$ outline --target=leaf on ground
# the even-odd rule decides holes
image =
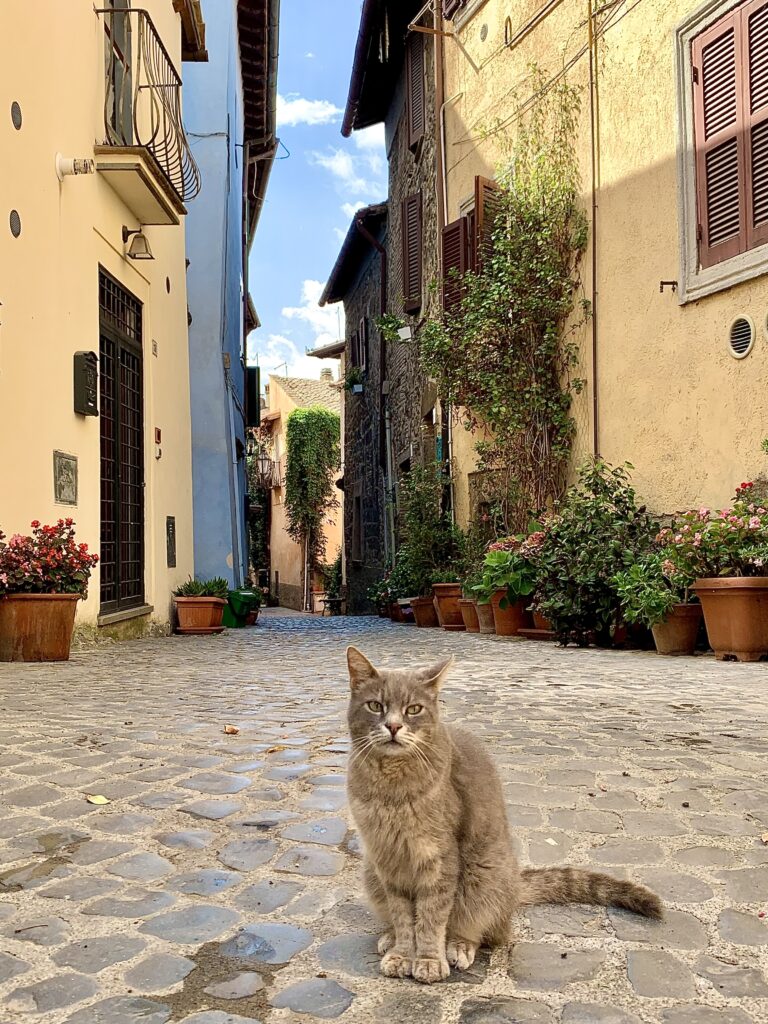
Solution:
[[[105,805],[110,803],[109,799],[102,795],[95,794],[86,796],[86,801],[94,805]]]
[[[284,751],[289,748],[283,745],[276,745],[267,749],[266,753],[271,754]]]
[[[240,730],[237,726],[229,724],[224,726],[224,733],[228,735],[235,735],[239,734]]]
[[[761,834],[761,840],[764,844],[768,845],[768,832]]]

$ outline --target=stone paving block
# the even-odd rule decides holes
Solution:
[[[135,813],[116,813],[107,815],[94,815],[89,822],[91,826],[103,832],[120,835],[130,835],[135,834],[154,824],[154,818],[146,815]]]
[[[627,955],[627,975],[632,986],[637,994],[644,997],[657,998],[692,999],[696,994],[696,987],[690,970],[677,958],[670,953],[653,950],[630,950]]]
[[[185,979],[196,966],[195,962],[184,957],[172,953],[156,953],[132,967],[125,973],[125,982],[128,987],[143,993],[160,993],[170,990]]]
[[[563,1009],[562,1024],[642,1024],[641,1019],[636,1014],[624,1011],[615,1007],[589,1003],[573,1002],[565,1005]]]
[[[201,850],[209,846],[215,836],[213,832],[206,830],[194,830],[160,833],[153,837],[163,845],[171,849],[178,849]]]
[[[689,829],[674,815],[669,812],[644,810],[635,812],[629,811],[622,815],[625,831],[630,835],[636,836],[659,837],[684,835]]]
[[[57,965],[70,968],[84,974],[95,974],[113,965],[131,960],[145,948],[146,944],[143,940],[123,935],[107,937],[92,937],[64,947],[53,954],[52,959]]]
[[[35,808],[51,803],[60,799],[62,795],[61,790],[49,785],[40,784],[21,788],[4,794],[3,798],[6,803],[16,807]]]
[[[224,1000],[237,1000],[249,997],[264,989],[265,985],[261,976],[254,972],[242,972],[222,981],[212,985],[204,989],[205,994]]]
[[[201,943],[213,940],[238,923],[240,915],[233,910],[215,906],[200,904],[158,915],[140,926],[139,931],[172,942],[184,944]]]
[[[234,841],[226,845],[221,851],[218,858],[221,863],[238,871],[247,872],[253,870],[257,867],[266,863],[274,856],[278,848],[276,843],[269,839],[255,838]]]
[[[139,996],[126,995],[107,998],[77,1012],[65,1019],[64,1024],[167,1024],[171,1017],[171,1009],[160,1002]]]
[[[70,928],[67,922],[57,917],[23,917],[12,925],[5,927],[2,934],[19,942],[25,942],[44,947],[51,947],[61,944],[69,937]]]
[[[597,950],[583,951],[570,950],[546,943],[521,942],[514,946],[510,955],[509,973],[519,987],[542,990],[560,990],[572,982],[589,980],[594,977],[605,959],[605,953]]]
[[[266,914],[286,905],[298,894],[304,890],[298,883],[267,880],[245,888],[238,893],[238,908],[244,913],[256,912]]]
[[[314,776],[308,780],[311,786],[321,789],[328,787],[345,787],[347,779],[345,774],[325,774]]]
[[[176,902],[176,898],[167,892],[143,892],[141,889],[122,893],[120,897],[106,897],[95,901],[82,908],[81,912],[87,915],[112,917],[126,919],[140,919],[148,917],[170,907]]]
[[[213,896],[241,882],[243,878],[235,872],[218,869],[202,869],[195,871],[185,872],[167,880],[166,887],[174,892],[178,892],[188,895]]]
[[[709,900],[714,896],[712,887],[695,876],[669,870],[659,867],[644,870],[638,873],[638,878],[653,890],[664,900],[680,903],[701,903]]]
[[[69,1007],[95,995],[98,989],[97,983],[81,974],[63,973],[27,986],[18,988],[11,992],[6,1003],[6,1008],[23,1015],[32,1012],[43,1014]]]
[[[697,974],[711,982],[714,988],[727,998],[745,997],[762,999],[768,997],[768,985],[759,969],[741,967],[732,963],[726,963],[716,958],[709,956],[701,956],[697,962],[695,969]]]
[[[275,864],[275,870],[290,873],[312,876],[331,876],[340,872],[343,866],[343,858],[338,854],[317,848],[297,848],[282,855]]]
[[[308,822],[294,825],[282,830],[282,838],[295,841],[312,843],[327,846],[337,846],[343,841],[348,829],[347,823],[343,819],[337,818],[324,818]]]
[[[42,819],[31,817],[26,817],[18,815],[10,816],[4,814],[0,816],[0,839],[14,838],[23,832],[27,832],[48,825],[48,823]]]
[[[323,967],[355,976],[371,978],[378,978],[380,974],[380,957],[377,951],[378,936],[373,934],[353,932],[340,935],[321,944],[316,952]]]
[[[467,1000],[461,1004],[459,1020],[459,1024],[553,1024],[555,1019],[553,1013],[545,1004],[530,1000],[498,996]]]
[[[579,937],[594,937],[603,934],[605,930],[605,912],[601,909],[576,906],[541,906],[528,909],[527,914],[535,939],[540,939],[545,935],[556,934]]]
[[[638,840],[607,839],[604,844],[598,847],[593,847],[589,854],[591,860],[596,863],[613,865],[646,864],[660,861],[665,856],[660,846],[656,843]]]
[[[759,919],[754,915],[731,909],[727,909],[721,912],[718,921],[718,930],[722,938],[729,942],[742,945],[768,945],[768,924],[765,919]]]
[[[29,964],[20,958],[10,953],[0,951],[0,984],[7,982],[25,973],[29,970]]]
[[[209,800],[202,800],[185,804],[181,809],[185,813],[197,818],[211,820],[221,820],[243,809],[242,803],[235,801]]]
[[[137,806],[152,810],[165,810],[170,808],[179,806],[187,797],[177,792],[162,792],[158,793],[149,793],[131,801]]]
[[[346,805],[346,795],[344,791],[339,789],[317,789],[313,794],[300,801],[299,806],[308,810],[331,812],[341,809]]]
[[[727,895],[740,903],[758,903],[768,899],[768,865],[757,867],[719,872],[717,877],[724,882]]]
[[[236,1014],[231,1014],[225,1011],[217,1010],[215,1011],[203,1011],[184,1018],[178,1024],[261,1024],[260,1020],[250,1017],[246,1017]]]
[[[55,821],[69,821],[80,818],[90,817],[96,813],[97,807],[88,803],[84,796],[76,798],[63,800],[40,809],[40,813]]]
[[[95,839],[78,847],[76,851],[69,855],[70,862],[81,865],[90,865],[108,860],[135,849],[135,844],[113,840]]]
[[[182,788],[213,795],[235,795],[251,785],[251,780],[238,775],[233,775],[221,773],[201,773],[176,784]]]
[[[79,877],[75,876],[45,887],[38,890],[38,895],[43,898],[52,899],[60,899],[79,903],[94,898],[104,896],[119,889],[122,883],[114,880],[99,878],[88,875]]]
[[[224,957],[230,957],[249,962],[269,964],[286,964],[299,952],[307,948],[313,940],[311,932],[291,925],[266,923],[249,925],[240,929],[236,935],[219,946],[219,954]]]
[[[696,847],[690,847],[677,851],[674,856],[677,861],[685,865],[706,867],[713,866],[728,866],[734,863],[736,859],[735,854],[728,850],[717,847],[700,846]]]
[[[309,981],[295,983],[272,997],[270,1001],[275,1008],[288,1008],[298,1013],[310,1014],[321,1019],[333,1019],[341,1016],[352,1004],[356,995],[330,979],[314,979]]]
[[[109,873],[127,880],[145,882],[155,881],[166,877],[174,871],[173,864],[166,859],[154,853],[145,851],[120,859],[106,869]]]
[[[632,942],[646,942],[678,949],[704,950],[708,945],[707,931],[702,922],[692,915],[685,912],[666,909],[663,921],[651,921],[623,910],[609,909],[608,914],[609,920],[619,939]]]
[[[600,834],[610,834],[622,830],[622,820],[618,815],[612,812],[594,811],[579,811],[563,810],[551,812],[549,816],[549,821],[554,827],[576,832],[586,832]]]
[[[741,1009],[724,1007],[715,1009],[710,1007],[698,1006],[686,1006],[663,1010],[661,1018],[663,1024],[757,1024],[756,1020]]]
[[[287,823],[296,820],[301,817],[297,812],[276,808],[272,808],[239,818],[230,820],[227,824],[233,829],[242,830],[246,832],[274,832]]]

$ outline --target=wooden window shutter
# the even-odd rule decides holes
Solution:
[[[360,367],[360,356],[359,333],[356,331],[352,333],[351,340],[351,363],[353,367]]]
[[[443,14],[445,18],[449,20],[453,18],[456,13],[464,6],[466,0],[443,0]]]
[[[408,38],[406,52],[406,105],[408,140],[409,148],[414,148],[423,137],[425,132],[426,114],[424,42],[420,33],[412,32]]]
[[[746,188],[746,215],[747,229],[746,248],[750,249],[768,242],[768,0],[754,0],[742,9],[743,94],[744,100]]]
[[[699,251],[700,266],[706,268],[737,255],[746,248],[745,171],[743,128],[743,75],[739,72],[742,40],[740,10],[725,17],[694,40],[692,52],[693,68]]]
[[[368,338],[369,332],[368,328],[369,324],[368,317],[365,316],[360,319],[359,328],[359,345],[360,367],[365,371],[367,367],[368,349]]]
[[[406,312],[415,312],[420,309],[422,301],[422,197],[420,191],[404,199],[402,204],[403,278],[404,307]]]
[[[475,179],[475,206],[474,229],[471,239],[471,258],[470,267],[475,273],[479,273],[482,268],[483,257],[488,255],[492,247],[492,236],[496,212],[498,208],[498,186],[493,180],[478,176]]]
[[[443,228],[442,235],[442,298],[444,311],[453,311],[459,306],[463,293],[463,276],[468,268],[468,256],[470,248],[468,244],[468,221],[466,217],[462,217]]]

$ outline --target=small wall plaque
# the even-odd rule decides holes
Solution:
[[[166,519],[167,558],[167,568],[176,568],[177,564],[176,547],[176,521],[174,516],[168,516]]]
[[[98,358],[95,352],[79,351],[74,354],[74,411],[80,415],[89,416],[98,416]]]
[[[55,503],[72,506],[76,506],[78,501],[78,457],[55,450],[53,454],[54,496]]]

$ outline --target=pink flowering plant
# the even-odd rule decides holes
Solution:
[[[664,573],[671,579],[678,577],[688,580],[717,577],[762,576],[768,574],[768,510],[749,500],[750,487],[745,482],[737,491],[737,498],[730,507],[718,511],[702,508],[684,513],[657,535],[657,542],[662,549]]]
[[[0,595],[27,593],[49,594],[54,593],[78,594],[85,599],[91,572],[98,562],[98,555],[89,553],[87,544],[76,542],[73,519],[59,519],[55,525],[42,525],[37,521],[31,522],[31,535],[15,535],[8,538],[0,531]]]

